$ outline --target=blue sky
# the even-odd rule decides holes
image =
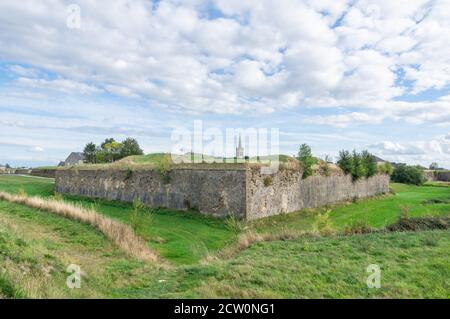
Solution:
[[[56,164],[72,151],[80,151],[88,141],[98,143],[111,136],[119,140],[131,136],[137,138],[146,152],[172,151],[171,132],[181,128],[193,129],[194,120],[203,120],[205,127],[214,127],[224,131],[228,128],[278,128],[280,132],[280,152],[293,155],[301,143],[311,144],[314,154],[335,156],[340,149],[368,149],[379,156],[394,161],[428,165],[433,161],[450,168],[450,66],[449,1],[382,1],[237,1],[233,0],[201,1],[116,1],[96,3],[88,1],[4,1],[0,3],[0,164],[35,166]]]

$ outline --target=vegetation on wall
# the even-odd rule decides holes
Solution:
[[[392,175],[394,170],[392,164],[388,162],[386,162],[377,166],[378,173],[383,174]]]
[[[155,168],[158,173],[161,177],[162,181],[166,184],[170,184],[170,177],[169,173],[171,165],[171,162],[169,157],[168,156],[164,156],[155,161]]]
[[[343,150],[339,152],[339,158],[336,164],[342,169],[345,174],[350,174],[353,180],[355,181],[362,177],[369,177],[373,176],[378,172],[377,167],[374,156],[366,150],[359,153],[355,150],[351,153],[347,150]]]
[[[135,139],[131,138],[126,139],[120,143],[115,141],[114,138],[108,138],[99,146],[97,146],[91,142],[86,145],[83,152],[85,162],[93,164],[94,163],[111,163],[126,157],[134,155],[143,155],[143,152],[138,143]]]
[[[299,149],[298,154],[298,159],[303,170],[303,173],[302,178],[304,179],[312,175],[313,173],[312,166],[317,162],[316,158],[313,157],[310,146],[306,144],[302,144]]]
[[[391,178],[394,182],[409,184],[418,185],[422,185],[425,181],[424,173],[423,170],[416,166],[412,166],[404,164],[400,164],[402,165],[399,165],[395,168]]]

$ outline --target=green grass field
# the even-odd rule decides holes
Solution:
[[[178,212],[167,210],[154,210],[144,220],[144,227],[138,233],[175,267],[164,269],[128,258],[109,243],[103,235],[91,227],[45,212],[6,202],[0,202],[0,268],[5,270],[0,274],[0,297],[31,297],[35,298],[58,297],[129,297],[133,298],[188,297],[257,297],[318,298],[375,297],[385,298],[428,297],[450,298],[450,231],[427,231],[412,233],[382,233],[348,236],[304,237],[295,240],[258,243],[227,259],[205,261],[206,256],[218,252],[236,241],[238,233],[224,221],[202,216],[194,212]],[[311,210],[260,220],[246,225],[261,233],[275,233],[285,230],[314,230],[317,213],[328,212],[330,223],[335,230],[342,230],[356,220],[363,220],[373,227],[380,228],[396,221],[401,211],[408,211],[410,216],[437,216],[450,215],[450,188],[429,186],[420,187],[392,184],[395,194],[321,209]],[[33,177],[0,176],[0,191],[17,192],[22,190],[30,195],[53,196],[53,180]],[[131,204],[65,197],[66,200],[93,207],[100,212],[128,224]],[[71,290],[65,286],[66,268],[71,263],[80,265],[84,272],[82,289]],[[368,289],[365,283],[366,268],[371,263],[379,264],[382,270],[382,289]]]

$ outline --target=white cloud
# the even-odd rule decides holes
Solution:
[[[39,146],[36,146],[32,148],[28,151],[33,152],[44,152],[45,150],[45,149]]]
[[[102,90],[90,85],[84,84],[84,83],[66,79],[57,79],[53,80],[37,79],[21,77],[17,79],[17,85],[33,88],[53,90],[62,92],[66,93],[79,94],[87,94],[100,93]]]
[[[445,137],[447,136],[438,136],[427,140],[408,142],[401,142],[385,141],[369,145],[368,148],[378,155],[391,161],[400,162],[418,163],[427,166],[432,162],[437,162],[446,167],[450,167],[450,140]]]
[[[376,114],[372,114],[357,112],[353,112],[349,113],[336,115],[324,116],[316,116],[305,118],[304,122],[319,125],[323,125],[339,127],[344,128],[352,125],[373,124],[377,124],[381,123],[384,118],[383,115]]]
[[[354,2],[321,0],[317,1],[242,1],[218,0],[213,2],[225,16],[214,19],[206,18],[204,1],[181,2],[173,0],[161,2],[154,6],[145,0],[134,1],[94,2],[78,1],[81,8],[81,29],[66,28],[67,11],[63,1],[20,2],[3,0],[0,5],[0,58],[28,64],[34,67],[13,66],[12,72],[20,76],[18,83],[24,87],[56,90],[66,93],[93,94],[106,91],[112,94],[134,98],[139,97],[154,105],[194,112],[236,113],[253,111],[270,112],[281,108],[303,106],[372,108],[376,105],[384,104],[404,92],[406,88],[398,87],[396,69],[405,68],[405,78],[414,82],[413,93],[432,88],[442,88],[450,83],[448,16],[450,9],[447,1],[378,1],[374,3],[363,0]],[[57,74],[57,79],[36,78],[35,68]],[[340,26],[332,28],[338,20]]]
[[[276,112],[292,112],[297,117],[289,120],[304,123],[346,128],[357,125],[359,130],[389,120],[408,125],[424,125],[443,130],[450,124],[450,32],[450,2],[445,0],[378,0],[279,0],[210,0],[164,0],[156,4],[146,0],[77,1],[81,8],[81,29],[69,29],[66,25],[66,2],[61,0],[21,1],[4,0],[0,2],[0,49],[1,71],[6,74],[5,85],[0,88],[1,134],[31,148],[37,143],[47,151],[60,147],[65,149],[82,147],[81,137],[64,134],[65,143],[58,141],[57,132],[82,128],[90,134],[97,130],[96,139],[113,132],[140,134],[157,126],[174,112],[184,113],[183,117],[215,113],[220,115],[241,113],[249,117]],[[379,137],[387,142],[377,146],[384,152],[393,152],[392,156],[415,157],[446,154],[447,146],[442,140],[402,143]],[[440,99],[427,94],[429,89],[442,90]],[[118,105],[110,105],[111,99],[101,100],[106,96],[118,97]],[[165,111],[164,115],[155,119],[156,109]],[[204,9],[212,6],[216,9],[212,14]],[[85,139],[87,135],[81,130],[76,132]],[[39,126],[45,127],[45,134],[37,130]],[[417,94],[406,99],[402,94]]]

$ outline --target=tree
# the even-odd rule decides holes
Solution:
[[[362,155],[357,152],[354,150],[352,154],[352,172],[351,170],[352,179],[355,181],[362,177],[367,175],[367,170],[364,164],[363,160]]]
[[[342,170],[345,174],[350,174],[352,171],[353,164],[352,163],[352,158],[348,150],[341,150],[339,153],[339,157],[337,163],[337,164]]]
[[[134,155],[143,155],[143,152],[138,143],[136,139],[132,138],[126,138],[122,143],[121,154],[121,158]]]
[[[419,168],[415,166],[409,166],[405,164],[401,164],[395,168],[391,178],[393,182],[401,183],[419,185],[423,184],[425,182],[425,178],[422,170]]]
[[[122,157],[120,157],[122,146],[122,144],[115,141],[103,145],[101,153],[102,152],[104,155],[104,160],[109,163],[119,160]]]
[[[5,163],[5,168],[9,169],[10,168],[12,167],[7,163],[6,165]]]
[[[315,158],[312,155],[311,148],[306,144],[302,144],[299,149],[298,155],[298,159],[302,167],[303,171],[302,179],[303,178],[304,179],[312,175],[312,167],[316,162]]]
[[[374,156],[366,150],[363,150],[361,154],[362,160],[366,170],[366,177],[370,177],[375,175],[377,172],[377,165]]]
[[[430,164],[429,169],[432,170],[438,170],[439,168],[439,167],[438,163],[434,162]]]
[[[116,141],[115,140],[114,138],[108,138],[101,144],[101,148],[104,149],[106,148],[104,147],[108,144],[110,144]]]
[[[87,163],[96,163],[96,156],[97,148],[95,144],[91,142],[87,144],[86,145],[83,152],[84,157],[84,161]]]

